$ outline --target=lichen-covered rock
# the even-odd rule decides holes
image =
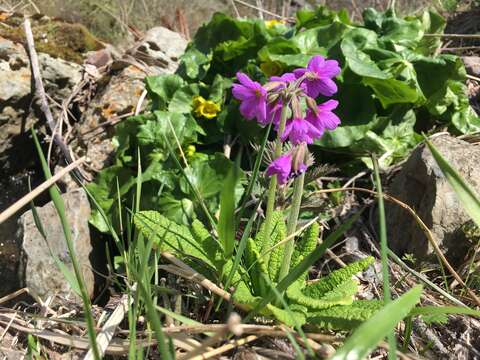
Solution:
[[[410,157],[396,176],[388,192],[414,209],[417,214],[431,230],[441,249],[448,259],[457,264],[461,262],[471,245],[463,229],[463,225],[470,220],[459,201],[455,193],[444,176],[427,147],[421,145],[413,151]],[[437,261],[432,247],[429,243],[424,233],[419,227],[411,215],[397,205],[388,203],[386,207],[388,238],[389,247],[398,254],[408,253],[413,255],[419,260],[426,260]],[[434,138],[432,142],[445,158],[480,195],[480,167],[477,162],[480,157],[480,147],[445,134]]]
[[[59,268],[51,254],[52,253],[70,269],[73,274],[73,269],[61,223],[54,205],[51,202],[37,209],[41,223],[45,233],[45,239],[37,227],[31,210],[22,215],[19,222],[18,242],[22,252],[19,275],[24,285],[34,294],[44,300],[49,296],[58,295],[59,297],[79,301],[79,297],[75,295],[68,282]],[[94,289],[94,274],[89,260],[92,250],[88,222],[91,210],[87,196],[83,189],[78,189],[62,195],[65,205],[66,215],[70,225],[75,249],[75,255],[82,267],[83,275],[88,293],[92,298]]]

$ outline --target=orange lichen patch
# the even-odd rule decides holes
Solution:
[[[116,115],[116,110],[109,104],[107,104],[102,110],[102,116],[106,119],[108,119]]]
[[[11,13],[4,12],[0,12],[0,21],[2,22],[8,19],[11,15]]]

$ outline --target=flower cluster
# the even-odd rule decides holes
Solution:
[[[340,123],[340,119],[332,112],[338,105],[338,101],[332,100],[317,104],[315,99],[320,95],[328,97],[337,92],[337,87],[333,79],[341,72],[337,60],[328,60],[317,54],[309,62],[306,68],[297,69],[290,73],[286,73],[281,76],[272,76],[269,81],[263,86],[242,73],[237,73],[238,83],[234,84],[232,92],[234,97],[240,101],[240,113],[248,120],[256,119],[259,124],[264,125],[272,123],[282,142],[289,141],[293,146],[289,152],[278,157],[270,164],[267,170],[267,176],[277,175],[278,183],[284,184],[292,177],[305,171],[307,167],[304,163],[306,151],[306,144],[310,144],[321,137],[326,130],[334,130]]]

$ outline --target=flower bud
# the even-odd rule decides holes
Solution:
[[[280,96],[278,93],[272,93],[267,96],[267,103],[270,104],[274,103]]]
[[[305,165],[305,161],[308,150],[305,142],[302,142],[292,150],[292,169],[294,173],[302,173],[306,171],[307,166]]]
[[[293,95],[291,99],[291,106],[294,118],[302,118],[302,113],[300,103],[298,97],[295,95]]]
[[[280,86],[284,85],[284,83],[279,81],[270,81],[272,82],[268,82],[263,86],[265,90],[270,91],[271,91],[279,87]]]
[[[318,115],[318,109],[316,101],[312,98],[308,96],[305,96],[306,102],[307,105],[310,110],[316,115]]]

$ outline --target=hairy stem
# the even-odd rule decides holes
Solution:
[[[305,173],[303,173],[297,177],[294,182],[294,189],[291,208],[287,222],[287,238],[295,232],[301,204],[302,197],[304,184]],[[285,244],[285,249],[283,258],[281,266],[279,271],[278,278],[279,282],[287,276],[289,272],[290,268],[291,259],[294,249],[294,237],[290,237],[292,238]]]
[[[276,193],[277,183],[277,175],[273,175],[270,180],[267,198],[267,202],[265,224],[265,235],[270,236],[271,229],[272,223],[272,218],[275,206]],[[277,136],[276,141],[274,152],[274,159],[278,158],[282,152],[282,146],[281,135],[284,131],[288,114],[288,105],[284,103],[282,109],[279,127],[277,132]],[[261,254],[266,253],[269,246],[268,242],[264,242],[264,245],[260,252]],[[268,262],[269,254],[265,254],[264,261]]]

